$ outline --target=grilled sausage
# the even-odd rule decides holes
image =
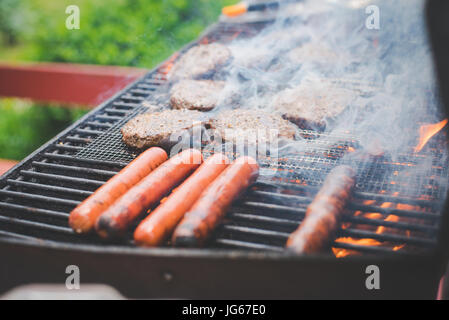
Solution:
[[[96,223],[96,229],[98,234],[104,238],[112,238],[122,236],[130,224],[141,214],[159,201],[177,185],[183,181],[188,176],[202,163],[202,155],[200,151],[191,149],[182,152],[168,160],[151,173],[122,196],[99,217]]]
[[[199,197],[204,190],[229,164],[229,159],[225,156],[221,154],[215,154],[203,163],[186,181],[173,191],[171,195],[161,204],[146,218],[139,225],[134,234],[135,241],[138,245],[147,246],[156,246],[160,244],[171,234],[178,223]]]
[[[173,245],[178,246],[192,247],[203,244],[210,233],[218,224],[224,216],[228,208],[235,199],[257,179],[259,171],[259,167],[254,159],[247,157],[241,157],[235,161],[213,182],[209,186],[201,195],[199,199],[192,207],[175,230],[173,236]]]
[[[318,252],[324,249],[334,237],[339,226],[344,207],[349,199],[356,181],[355,176],[355,171],[351,168],[347,166],[340,166],[333,169],[326,178],[322,187],[312,202],[307,209],[305,218],[297,230],[290,235],[286,245],[289,250],[299,254],[309,254]]]
[[[69,217],[69,224],[76,233],[87,233],[93,230],[97,218],[117,199],[146,176],[163,162],[167,160],[167,154],[162,148],[152,148],[145,151],[105,184],[72,211]]]

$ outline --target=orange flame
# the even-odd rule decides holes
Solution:
[[[388,246],[388,243],[378,241],[374,239],[364,238],[359,239],[355,238],[347,237],[342,237],[335,240],[336,243],[345,243],[357,245],[362,246]],[[355,212],[355,216],[363,215],[364,218],[373,219],[384,219],[384,221],[397,222],[401,221],[401,218],[395,215],[388,215],[385,219],[383,214],[372,212],[361,213],[360,211]],[[342,258],[353,255],[360,255],[360,252],[354,250],[339,248],[332,248],[334,255],[338,258]],[[402,203],[395,204],[391,202],[385,202],[380,205],[383,208],[395,208],[405,210],[418,210],[420,208],[406,204],[400,204]],[[389,228],[384,226],[379,226],[374,230],[378,234],[382,234],[388,231]],[[404,244],[400,244],[392,247],[392,251],[397,251],[403,249],[406,245]],[[374,200],[363,201],[365,205],[375,204]],[[405,235],[409,237],[411,236],[410,231],[406,229]],[[344,224],[343,229],[349,228],[349,225]],[[398,196],[398,192],[394,192],[392,196]],[[359,226],[360,229],[364,226]]]
[[[422,149],[428,142],[431,138],[445,127],[448,122],[448,118],[436,124],[423,125],[420,129],[420,137],[419,144],[414,148],[414,152],[417,153],[421,151]]]

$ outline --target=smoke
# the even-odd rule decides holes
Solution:
[[[224,108],[258,108],[274,113],[279,106],[272,102],[284,90],[297,88],[306,84],[326,89],[329,82],[345,88],[351,102],[343,114],[337,116],[337,121],[326,121],[326,133],[349,131],[356,135],[362,148],[369,152],[375,146],[393,155],[406,152],[416,141],[419,124],[439,121],[438,101],[430,51],[427,39],[423,11],[424,1],[418,0],[377,1],[375,5],[379,8],[380,30],[371,30],[366,27],[367,16],[365,9],[371,1],[324,1],[314,0],[296,5],[300,9],[300,19],[291,18],[292,4],[280,10],[274,23],[252,39],[235,40],[229,46],[233,54],[233,60],[226,70],[226,86],[222,93],[217,113]]]
[[[350,155],[351,159],[368,155],[375,157],[381,155],[394,162],[406,154],[413,158],[415,173],[411,167],[402,179],[414,179],[416,175],[432,171],[432,161],[424,160],[420,163],[419,157],[413,157],[413,148],[418,142],[419,127],[423,124],[441,122],[439,100],[424,18],[424,0],[368,1],[342,1],[310,0],[302,3],[281,5],[272,24],[255,37],[235,40],[228,45],[233,55],[233,60],[218,77],[226,82],[218,107],[211,112],[211,116],[229,108],[258,109],[274,114],[279,113],[279,99],[300,88],[310,88],[309,92],[321,90],[323,95],[331,96],[336,109],[338,100],[347,103],[343,112],[323,119],[325,123],[323,137],[311,142],[298,132],[298,139],[279,149],[279,155],[304,151],[310,143],[317,144],[323,139],[322,145],[328,143],[329,136],[348,133],[358,142],[356,153]],[[367,19],[372,18],[365,8],[374,4],[379,10],[379,29],[367,28]],[[328,90],[332,86],[342,89],[333,96]],[[307,109],[307,102],[298,105]],[[301,101],[305,96],[298,96],[296,100]],[[345,97],[338,97],[339,92]],[[446,158],[446,154],[438,156]]]

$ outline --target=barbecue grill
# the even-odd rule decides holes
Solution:
[[[179,56],[198,43],[223,42],[254,37],[273,21],[230,22],[225,20],[211,27],[197,40],[98,107],[32,154],[0,179],[0,251],[4,261],[0,265],[0,292],[18,285],[33,282],[64,282],[66,265],[74,264],[80,267],[82,283],[97,282],[110,284],[129,297],[136,298],[423,298],[435,298],[439,280],[443,274],[447,244],[448,226],[442,222],[449,179],[448,164],[440,153],[447,143],[446,133],[442,131],[427,144],[422,152],[404,154],[398,159],[391,159],[387,156],[351,158],[343,156],[357,147],[357,136],[346,132],[329,135],[309,130],[299,130],[307,143],[305,148],[274,163],[268,157],[259,159],[264,172],[276,171],[269,179],[262,175],[252,188],[235,203],[204,249],[175,249],[167,245],[161,248],[145,249],[135,247],[130,233],[126,240],[115,243],[105,243],[95,236],[78,236],[68,227],[68,215],[73,208],[138,155],[138,151],[127,147],[121,140],[120,128],[135,115],[148,111],[149,105],[160,104],[167,100],[167,72]],[[306,210],[330,169],[348,162],[358,171],[355,192],[331,251],[311,256],[296,256],[285,252],[284,247],[289,234],[295,230],[304,218]],[[370,264],[380,267],[381,290],[369,290],[365,287],[366,269]],[[426,159],[432,163],[431,169],[409,179],[400,174]],[[366,85],[345,81],[356,90]],[[390,180],[395,171],[399,173],[397,180]],[[377,218],[366,218],[368,213],[375,214]],[[398,220],[385,219],[394,215]]]

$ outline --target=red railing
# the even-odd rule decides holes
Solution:
[[[60,103],[64,107],[71,107],[75,105],[80,105],[90,107],[94,107],[110,97],[130,83],[145,74],[148,70],[135,68],[111,66],[85,65],[54,63],[26,64],[10,64],[0,63],[0,97],[14,97],[31,99],[36,101]],[[17,162],[6,160],[0,160],[0,175],[13,166]]]

